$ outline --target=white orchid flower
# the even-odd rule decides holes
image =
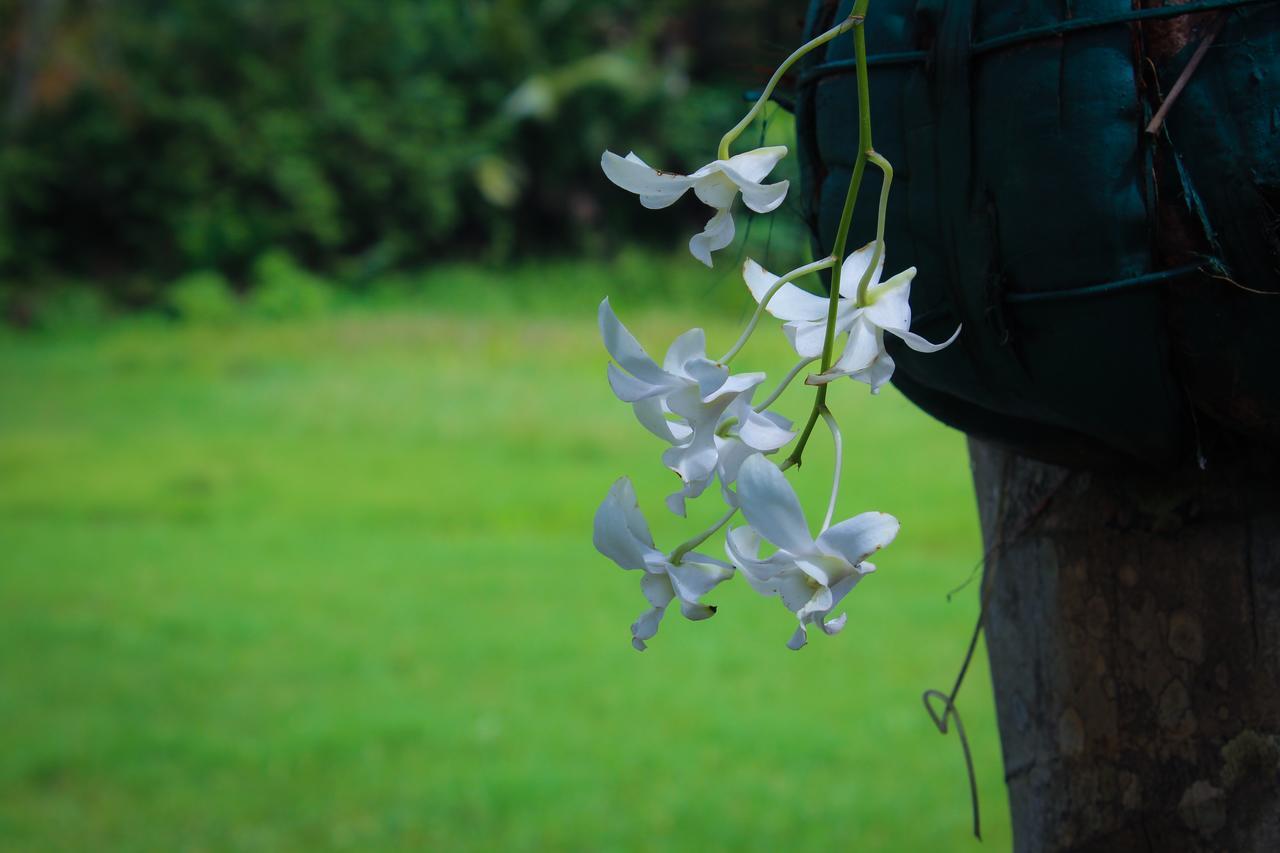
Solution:
[[[954,342],[960,332],[960,326],[947,341],[935,344],[910,331],[911,311],[909,302],[910,286],[916,272],[915,267],[910,267],[882,283],[883,255],[871,275],[866,293],[867,306],[857,307],[858,286],[874,255],[874,241],[849,255],[842,264],[835,334],[848,337],[842,354],[828,372],[808,377],[807,384],[824,384],[842,376],[848,376],[868,384],[874,394],[891,378],[895,365],[884,344],[884,332],[890,332],[916,352],[929,353],[939,351]],[[788,283],[779,288],[767,305],[768,312],[786,322],[784,329],[797,353],[804,357],[818,357],[823,349],[829,300]],[[758,302],[763,300],[779,278],[749,259],[744,265],[743,275],[749,289]]]
[[[667,498],[667,506],[675,515],[685,515],[685,499],[699,496],[719,473],[724,484],[732,483],[742,459],[753,452],[775,452],[792,438],[789,421],[771,413],[756,413],[749,404],[755,387],[766,378],[763,372],[730,375],[727,367],[706,357],[704,331],[696,328],[679,336],[666,353],[662,367],[658,365],[620,321],[605,298],[599,307],[599,323],[604,345],[616,363],[608,366],[610,385],[621,401],[632,403],[638,420],[645,428],[672,446],[662,454],[664,464],[681,477],[682,489]]]
[[[668,556],[656,549],[652,535],[638,505],[634,488],[629,478],[623,477],[614,483],[594,518],[593,542],[598,551],[625,570],[642,570],[641,589],[651,607],[631,625],[632,644],[639,651],[645,650],[647,641],[656,634],[667,607],[675,599],[679,599],[682,615],[693,621],[707,619],[716,612],[716,607],[700,603],[700,599],[718,584],[732,577],[732,567],[722,561],[693,552],[684,555],[677,565]]]
[[[756,453],[771,454],[788,444],[795,436],[791,421],[773,412],[757,412],[752,406],[753,388],[739,394],[735,394],[715,421],[683,422],[689,429],[687,438],[681,440],[673,429],[683,425],[680,420],[666,420],[662,425],[650,417],[651,431],[674,444],[663,455],[664,464],[682,478],[683,489],[666,497],[667,508],[676,515],[685,516],[685,501],[700,496],[715,478],[719,477],[726,502],[736,506],[736,495],[727,488],[735,482],[742,462],[748,457]],[[707,467],[711,459],[707,447],[714,451],[714,466]]]
[[[740,192],[747,207],[758,213],[770,213],[784,201],[789,185],[787,180],[767,185],[762,182],[787,152],[786,146],[771,146],[738,154],[726,160],[718,159],[688,175],[661,171],[648,166],[632,151],[625,158],[607,150],[602,156],[601,166],[609,180],[623,189],[638,194],[642,205],[653,210],[670,206],[692,188],[699,199],[717,211],[702,232],[690,239],[689,247],[692,254],[709,267],[713,266],[711,252],[726,248],[734,240],[735,228],[731,211],[734,201]]]
[[[655,397],[663,399],[678,398],[677,405],[687,397],[697,399],[714,396],[717,392],[742,391],[763,381],[763,374],[743,374],[730,378],[728,367],[706,357],[705,333],[698,327],[682,334],[670,346],[660,367],[613,312],[607,297],[598,308],[598,322],[605,348],[615,361],[608,366],[608,380],[617,397],[625,402],[634,403]]]
[[[731,560],[759,593],[779,596],[786,608],[796,614],[800,623],[787,645],[794,650],[806,645],[808,624],[818,625],[828,636],[838,633],[847,622],[847,614],[828,620],[828,615],[865,575],[875,571],[875,566],[865,559],[894,540],[900,525],[893,516],[878,512],[864,513],[826,528],[815,540],[811,535],[797,496],[779,468],[760,455],[753,455],[743,462],[738,477],[738,501],[750,526],[730,530],[725,547]],[[779,549],[768,557],[759,557],[762,537]]]

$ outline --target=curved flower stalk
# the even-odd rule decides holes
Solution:
[[[670,206],[692,188],[699,199],[716,211],[703,230],[691,238],[689,248],[694,257],[709,267],[713,266],[711,253],[727,247],[734,240],[735,228],[731,210],[736,198],[740,192],[746,206],[757,213],[769,213],[782,204],[789,187],[788,180],[766,185],[762,182],[787,152],[786,146],[773,146],[753,150],[724,159],[718,159],[687,175],[661,171],[648,166],[633,151],[624,158],[610,151],[602,155],[601,166],[609,180],[620,187],[638,195],[643,206],[652,210]]]
[[[891,378],[895,365],[884,344],[884,332],[890,332],[916,352],[929,353],[938,351],[953,343],[961,331],[960,327],[944,342],[935,344],[910,331],[911,313],[909,301],[910,286],[917,269],[910,267],[882,283],[883,253],[876,253],[876,243],[872,242],[851,254],[843,263],[835,325],[835,336],[848,336],[843,352],[829,370],[807,378],[807,384],[821,385],[845,375],[866,383],[874,394]],[[812,358],[822,353],[826,334],[829,304],[827,299],[790,284],[783,284],[768,302],[766,310],[786,322],[784,330],[799,355]],[[744,266],[744,280],[756,301],[761,302],[780,279],[749,259]],[[859,305],[857,297],[860,282],[869,272],[865,305]]]
[[[716,607],[700,603],[700,599],[718,584],[732,577],[733,571],[729,564],[695,552],[685,554],[677,564],[656,548],[647,523],[639,508],[634,488],[629,478],[623,477],[614,483],[594,518],[593,542],[596,548],[624,570],[642,570],[641,589],[650,606],[631,626],[633,646],[640,651],[646,650],[646,642],[656,634],[668,605],[678,598],[681,612],[687,618],[694,621],[707,619],[716,612]]]
[[[815,540],[810,533],[797,496],[779,468],[759,455],[750,457],[742,464],[738,479],[738,496],[741,509],[750,526],[731,529],[726,544],[726,553],[755,589],[765,595],[777,595],[800,622],[787,645],[796,651],[807,643],[807,626],[816,625],[829,636],[838,633],[846,624],[847,614],[828,620],[829,614],[864,576],[876,570],[867,558],[893,541],[900,527],[894,516],[878,512],[864,513],[827,528]],[[768,557],[760,557],[761,540],[767,540],[779,549]]]
[[[667,506],[674,514],[685,516],[685,500],[701,495],[718,474],[725,487],[733,482],[742,459],[754,452],[773,453],[793,438],[790,421],[773,413],[757,413],[750,404],[756,387],[766,378],[764,372],[730,375],[727,367],[706,357],[704,331],[696,328],[679,336],[669,349],[660,367],[619,320],[606,298],[599,307],[599,324],[606,348],[617,363],[609,365],[609,380],[617,397],[632,404],[638,420],[646,429],[672,446],[663,453],[663,463],[681,477],[682,488],[667,498]]]

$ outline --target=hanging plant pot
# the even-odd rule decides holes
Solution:
[[[886,237],[889,267],[916,265],[913,330],[939,340],[964,323],[958,343],[938,354],[921,356],[891,341],[896,386],[923,409],[959,429],[1051,461],[1090,465],[1121,460],[1168,468],[1237,440],[1280,443],[1280,7],[1272,0],[1201,0],[1174,7],[1133,9],[1129,0],[1107,0],[1079,6],[878,0],[867,22],[874,146],[896,166]],[[840,38],[808,59],[795,95],[802,201],[819,253],[829,252],[857,148],[857,93],[850,40]],[[849,13],[851,1],[814,0],[806,26],[813,35]],[[876,194],[864,193],[854,212],[854,244],[874,234]]]

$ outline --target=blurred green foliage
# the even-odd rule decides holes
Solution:
[[[256,285],[252,292],[249,307],[255,315],[269,319],[287,319],[299,317],[312,317],[324,314],[332,300],[332,294],[327,283],[297,265],[288,254],[280,251],[270,251],[254,264],[254,278]]]
[[[611,196],[597,166],[601,150],[634,148],[670,169],[701,165],[721,132],[742,112],[741,89],[758,83],[792,40],[798,10],[781,14],[766,3],[617,0],[430,0],[148,0],[111,4],[82,0],[27,0],[0,14],[8,39],[0,44],[0,93],[5,94],[5,142],[0,154],[0,272],[15,294],[59,276],[91,280],[127,303],[152,303],[173,283],[195,290],[171,303],[178,313],[205,311],[188,300],[214,300],[210,278],[196,288],[184,276],[197,269],[215,272],[244,288],[264,254],[284,250],[304,266],[355,284],[394,270],[427,266],[443,256],[505,258],[514,254],[610,250],[622,240],[674,241],[699,220],[696,205],[660,218]]]
[[[188,322],[205,325],[224,325],[236,320],[240,312],[240,307],[227,279],[219,273],[211,270],[197,270],[183,276],[173,283],[167,293],[167,307],[178,317]]]

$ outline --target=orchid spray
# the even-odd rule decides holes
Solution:
[[[716,481],[726,510],[712,526],[667,552],[656,547],[628,477],[614,483],[594,519],[594,546],[623,569],[641,571],[641,590],[649,606],[630,627],[634,647],[643,651],[673,601],[687,619],[704,620],[716,611],[701,599],[738,571],[757,592],[778,598],[797,620],[787,646],[797,650],[806,644],[811,625],[830,635],[843,629],[847,617],[831,614],[859,581],[876,569],[867,559],[893,541],[900,527],[888,513],[868,512],[833,523],[843,452],[842,434],[827,401],[828,384],[845,376],[868,384],[874,394],[889,380],[895,367],[883,344],[886,331],[918,352],[935,352],[956,339],[934,344],[911,332],[909,297],[913,266],[881,282],[885,258],[884,228],[893,169],[872,145],[864,22],[869,0],[858,0],[847,19],[798,48],[775,71],[757,102],[721,140],[714,161],[687,175],[655,170],[632,153],[624,157],[606,150],[600,163],[607,177],[652,209],[666,208],[690,190],[715,212],[704,229],[689,240],[693,257],[711,267],[713,253],[729,246],[735,235],[733,209],[739,196],[747,208],[762,215],[780,207],[789,188],[786,181],[766,183],[769,174],[788,151],[781,145],[732,154],[733,143],[760,115],[780,80],[803,55],[847,33],[854,39],[859,111],[859,147],[831,255],[777,276],[748,258],[741,273],[758,306],[738,340],[719,358],[708,357],[704,330],[695,328],[675,338],[659,365],[621,322],[606,298],[599,307],[599,327],[609,356],[608,381],[619,400],[631,404],[640,423],[668,445],[661,460],[681,481],[681,489],[666,498],[667,509],[684,517],[686,501],[700,498]],[[816,537],[784,472],[799,464],[819,419],[829,428],[836,450],[831,496]],[[771,393],[756,403],[756,393],[768,377],[763,373],[733,373],[729,367],[767,313],[785,322],[783,329],[800,358]],[[853,210],[868,163],[882,173],[876,240],[845,256]],[[804,382],[815,387],[812,407],[798,431],[788,418],[770,410],[790,383],[816,363]],[[747,523],[728,530],[724,550],[728,562],[696,551],[740,515]],[[795,283],[829,269],[829,295],[821,296]]]

